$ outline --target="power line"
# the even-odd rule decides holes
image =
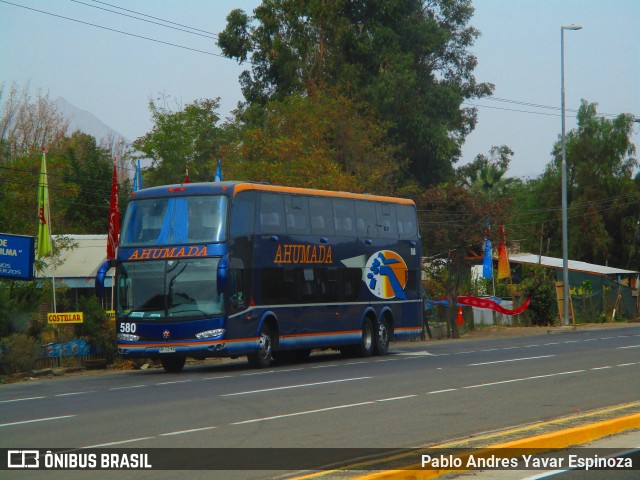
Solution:
[[[179,28],[161,23],[136,17],[128,14],[93,5],[88,4],[84,2],[77,0],[69,0],[72,2],[87,6],[87,7],[94,8],[105,11],[137,20],[180,31],[194,35],[212,39],[217,39],[217,35],[213,34],[206,34],[199,33],[181,28]],[[157,19],[163,22],[172,23],[161,19]],[[145,15],[135,12],[133,12],[139,15]],[[185,28],[191,28],[190,26]]]
[[[185,25],[170,21],[142,13],[131,10],[121,7],[104,2],[97,0],[90,0],[94,2],[105,5],[125,11],[157,20],[174,25],[190,29],[191,30],[202,32],[210,35],[214,37],[218,37],[218,35],[214,33],[203,30]]]
[[[550,113],[527,110],[516,109],[479,104],[475,103],[464,102],[461,104],[481,108],[486,108],[523,113],[540,115],[561,117],[561,113]],[[495,97],[488,97],[477,100],[497,101],[517,105],[529,106],[534,108],[538,108],[557,111],[562,109],[558,107],[536,104],[522,101],[506,99]],[[607,117],[614,118],[618,116],[617,114],[601,113],[596,113],[596,117]],[[577,113],[579,110],[571,109],[567,109],[565,111]],[[573,118],[577,118],[577,115],[567,115],[567,117]]]
[[[166,45],[212,56],[213,56],[230,60],[223,55],[205,51],[190,47],[160,40],[140,35],[127,32],[80,20],[60,15],[26,6],[13,3],[6,0],[0,0],[0,2],[17,7],[63,19],[74,22],[117,33]]]

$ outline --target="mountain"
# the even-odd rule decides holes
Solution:
[[[95,137],[99,145],[103,139],[106,143],[107,140],[116,141],[122,139],[126,142],[128,142],[124,136],[112,128],[105,124],[90,112],[80,109],[70,103],[64,97],[60,97],[53,101],[58,112],[70,121],[69,133],[79,130]]]

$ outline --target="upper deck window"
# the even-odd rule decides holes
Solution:
[[[190,197],[178,197],[135,200],[129,203],[122,228],[121,241],[121,246],[166,245],[172,245],[196,243],[200,244],[224,241],[226,237],[226,222],[227,196],[192,196]]]

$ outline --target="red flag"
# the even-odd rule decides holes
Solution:
[[[119,243],[119,232],[120,224],[118,198],[118,187],[116,167],[116,159],[114,156],[114,162],[113,177],[110,203],[109,220],[107,246],[107,259],[115,259],[116,255],[116,250]]]
[[[188,165],[186,165],[186,170],[185,179],[183,183],[189,183],[189,176]]]

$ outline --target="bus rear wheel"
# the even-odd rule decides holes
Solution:
[[[347,356],[368,357],[372,355],[374,350],[374,338],[375,336],[371,319],[366,319],[363,324],[362,329],[362,335],[359,344],[350,346],[342,347],[340,350],[343,355]]]
[[[382,318],[377,325],[374,347],[374,353],[381,356],[387,354],[389,346],[390,340],[390,334],[389,323],[386,318]]]
[[[168,357],[164,358],[161,358],[161,363],[163,367],[166,372],[173,373],[180,372],[183,368],[186,361],[186,357]]]
[[[254,368],[265,368],[269,366],[272,360],[273,348],[273,340],[271,332],[268,326],[264,324],[261,329],[259,339],[259,346],[258,351],[247,356],[250,366]]]

